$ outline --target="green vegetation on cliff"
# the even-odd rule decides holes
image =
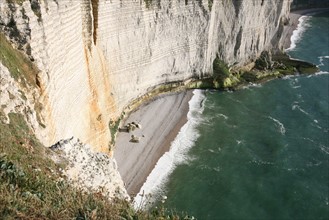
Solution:
[[[105,217],[116,216],[115,205],[125,206],[124,201],[113,205],[105,202],[105,199],[96,194],[86,194],[70,186],[64,181],[60,181],[61,176],[60,172],[61,166],[54,163],[47,155],[55,154],[40,144],[26,124],[22,115],[9,113],[10,124],[0,123],[0,135],[1,139],[0,146],[0,195],[1,199],[0,204],[0,216],[5,219],[13,219],[17,218],[24,219],[69,219],[75,217],[90,217],[93,215],[96,217]],[[1,110],[1,117],[5,117],[3,112]]]
[[[22,85],[26,87],[25,83],[26,83],[33,86],[38,86],[39,82],[38,79],[38,75],[39,71],[27,57],[22,53],[18,50],[14,49],[10,43],[6,38],[3,33],[0,33],[0,60],[3,65],[7,67],[11,74],[14,79],[20,82],[21,82]]]
[[[313,64],[304,61],[291,59],[287,54],[278,54],[273,56],[268,52],[264,51],[258,59],[254,63],[253,68],[250,69],[242,67],[243,68],[232,68],[232,70],[221,60],[217,57],[213,63],[213,73],[212,77],[213,81],[212,87],[218,89],[237,89],[244,85],[251,83],[260,83],[276,78],[280,78],[288,75],[301,74],[311,74],[315,73],[320,70]]]
[[[5,116],[0,108],[0,153],[0,215],[2,219],[180,219],[179,215],[173,214],[163,208],[155,209],[149,211],[135,210],[129,201],[114,199],[110,201],[97,192],[85,192],[75,188],[68,184],[62,176],[61,172],[65,165],[65,161],[57,164],[49,158],[49,155],[55,155],[56,153],[41,145],[27,125],[22,115],[9,113],[10,123],[6,124],[2,122]]]

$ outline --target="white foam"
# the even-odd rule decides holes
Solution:
[[[253,161],[249,161],[249,163],[253,163],[259,165],[274,165],[274,163],[273,162],[258,160],[251,160]]]
[[[294,86],[291,88],[296,89],[301,88],[300,84],[299,86]]]
[[[290,51],[295,49],[296,47],[296,45],[300,40],[302,36],[305,31],[309,27],[308,20],[312,17],[310,16],[302,16],[298,19],[298,23],[299,22],[296,30],[294,30],[290,40],[291,40],[291,44],[289,48],[286,49],[286,51]]]
[[[329,72],[327,71],[321,71],[314,74],[312,74],[308,76],[306,77],[309,78],[320,75],[325,75],[329,74]]]
[[[136,209],[142,209],[146,208],[156,200],[160,196],[164,196],[163,193],[164,184],[167,182],[169,176],[177,165],[184,163],[190,159],[187,154],[188,151],[194,144],[199,135],[196,129],[197,125],[201,122],[201,115],[203,111],[204,107],[203,102],[206,99],[201,90],[194,90],[194,95],[189,102],[189,111],[187,117],[188,121],[181,129],[174,141],[172,143],[169,151],[164,154],[159,160],[139,192],[134,199],[134,205]]]
[[[262,86],[262,84],[253,83],[249,83],[249,84],[242,87],[243,89],[247,89],[255,87],[257,88],[261,88]]]
[[[319,147],[321,151],[327,154],[329,154],[329,147],[323,146],[325,145],[320,144]]]
[[[297,104],[293,104],[292,106],[292,110],[296,110],[297,109],[301,112],[308,116],[312,116],[310,114],[303,109],[298,105]]]
[[[301,86],[299,82],[298,78],[289,78],[290,80],[289,81],[289,85],[292,87],[290,88],[296,89],[301,87]]]
[[[268,118],[274,121],[278,127],[279,128],[279,132],[283,135],[284,135],[286,131],[284,126],[283,123],[282,123],[278,120],[270,116]]]
[[[319,58],[319,63],[321,63],[317,66],[324,66],[325,64],[324,63],[324,59],[329,59],[329,56],[319,56],[321,57],[317,57]]]
[[[283,80],[288,80],[293,79],[297,76],[295,75],[287,75],[282,77]]]
[[[322,127],[317,124],[319,123],[311,123],[311,126],[315,127],[321,130],[324,129]]]
[[[228,118],[229,117],[225,115],[220,113],[219,115],[218,113],[218,117],[223,117],[226,121]]]

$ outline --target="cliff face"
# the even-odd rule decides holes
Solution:
[[[283,0],[247,1],[224,0],[220,1],[181,1],[177,0],[157,1],[88,0],[71,1],[39,0],[25,1],[21,4],[15,4],[8,0],[0,2],[0,27],[2,32],[40,68],[37,78],[41,96],[39,101],[43,104],[42,119],[46,127],[39,137],[44,144],[49,146],[60,140],[74,136],[89,144],[99,151],[107,152],[111,137],[109,129],[109,122],[117,119],[121,112],[133,100],[145,94],[158,85],[170,82],[183,81],[192,78],[201,78],[212,74],[212,65],[216,55],[230,65],[243,66],[255,60],[263,51],[281,47],[280,42],[281,33],[289,12],[290,1]]]

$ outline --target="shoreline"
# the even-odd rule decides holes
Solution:
[[[139,193],[141,188],[159,160],[170,148],[172,142],[176,137],[183,126],[187,121],[187,114],[189,111],[189,102],[193,95],[191,90],[161,95],[146,102],[131,112],[123,121],[120,125],[126,125],[127,123],[136,122],[142,126],[142,128],[129,133],[125,132],[118,132],[114,153],[114,157],[117,162],[119,172],[125,184],[128,193],[132,198]],[[291,38],[299,23],[299,18],[303,16],[315,13],[320,13],[329,10],[329,8],[318,8],[314,9],[308,9],[292,11],[289,15],[289,24],[285,26],[281,39],[284,50],[288,49],[291,45]],[[133,133],[140,138],[140,143],[135,143],[129,142]]]
[[[149,175],[162,155],[170,149],[171,143],[175,138],[183,125],[187,122],[187,114],[189,110],[189,106],[188,103],[193,95],[191,90],[181,92],[162,95],[141,105],[127,116],[123,121],[122,125],[126,125],[128,123],[135,122],[141,125],[141,129],[136,129],[130,133],[126,132],[119,132],[117,136],[114,153],[114,157],[117,163],[119,172],[125,184],[128,194],[132,197],[138,193]],[[130,142],[132,134],[140,138],[140,142],[136,143]]]
[[[314,8],[312,9],[305,9],[293,11],[290,12],[289,17],[289,23],[288,25],[284,27],[284,32],[283,30],[282,38],[284,50],[288,49],[291,45],[291,38],[293,34],[293,32],[297,29],[299,22],[299,18],[315,13],[315,14],[324,12],[329,10],[329,8]]]

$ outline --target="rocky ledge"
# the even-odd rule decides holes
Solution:
[[[127,198],[129,197],[126,191],[122,186],[124,185],[117,170],[117,166],[114,159],[103,153],[93,151],[90,146],[83,144],[79,139],[72,137],[72,138],[60,141],[50,147],[50,149],[58,153],[54,160],[67,161],[68,163],[63,173],[67,176],[68,180],[77,187],[90,191],[95,191],[101,193],[108,198]]]

